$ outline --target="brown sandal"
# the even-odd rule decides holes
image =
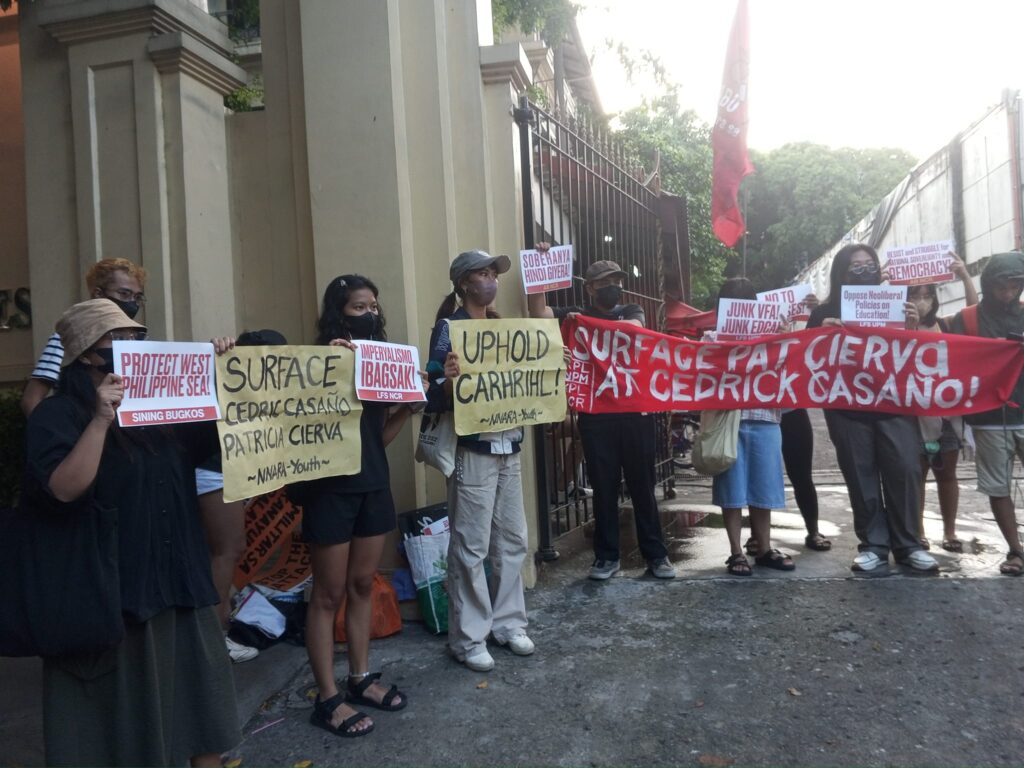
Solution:
[[[807,535],[805,539],[805,546],[809,549],[816,551],[829,551],[832,547],[832,542],[819,533]]]
[[[953,553],[963,553],[963,542],[957,538],[953,538],[949,539],[943,539],[941,546],[943,550]]]
[[[1020,576],[1024,571],[1024,551],[1016,550],[1008,550],[1006,560],[1000,566],[1000,573],[1004,575],[1013,576]],[[1020,563],[1010,562],[1015,559]]]
[[[758,548],[758,542],[754,537],[750,537],[744,544],[744,549],[747,555],[753,556],[757,554]]]

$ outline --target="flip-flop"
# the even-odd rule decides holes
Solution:
[[[1007,554],[1006,560],[1000,566],[1000,573],[1004,575],[1013,576],[1020,576],[1024,571],[1024,552],[1017,550],[1010,550]],[[1009,562],[1012,558],[1021,561],[1021,565]]]
[[[954,553],[963,553],[963,542],[956,538],[951,539],[943,539],[941,546],[943,550]]]
[[[754,561],[757,566],[766,567],[778,570],[787,571],[791,571],[795,569],[795,564],[790,557],[775,549],[770,549],[763,554],[756,557]]]

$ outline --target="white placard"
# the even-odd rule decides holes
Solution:
[[[520,250],[521,271],[526,294],[534,294],[563,289],[571,287],[572,283],[573,245],[553,246],[545,253],[534,250]]]
[[[776,333],[780,331],[780,323],[785,320],[787,305],[753,300],[733,299],[722,299],[719,303],[717,318],[716,341],[739,341]]]
[[[906,326],[905,307],[907,293],[907,286],[841,286],[841,320],[845,324],[867,327],[883,327],[902,328]]]
[[[113,341],[114,372],[123,378],[124,396],[117,412],[119,426],[125,427],[218,420],[220,416],[214,377],[214,347],[209,343],[135,341]]]
[[[809,284],[801,284],[758,293],[756,298],[761,301],[784,304],[788,306],[787,314],[790,320],[796,321],[809,319],[810,311],[805,302],[806,297],[813,293],[813,286]]]
[[[954,243],[951,239],[917,245],[887,248],[884,257],[890,285],[917,285],[950,282],[954,277],[950,267],[953,258],[948,254],[954,250]]]
[[[361,400],[394,403],[421,402],[426,400],[419,374],[420,367],[417,347],[384,342],[356,340],[355,375],[357,397]]]

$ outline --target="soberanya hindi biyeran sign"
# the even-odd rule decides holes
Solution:
[[[526,250],[520,251],[521,270],[525,291],[528,295],[572,287],[573,249],[572,245],[552,246],[546,253],[535,250]]]

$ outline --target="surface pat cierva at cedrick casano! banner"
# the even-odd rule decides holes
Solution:
[[[225,501],[231,501],[266,493],[291,482],[358,473],[361,465],[360,417],[363,409],[354,392],[354,352],[342,347],[308,346],[236,347],[217,358],[217,387],[222,416],[218,426],[223,464]]]

